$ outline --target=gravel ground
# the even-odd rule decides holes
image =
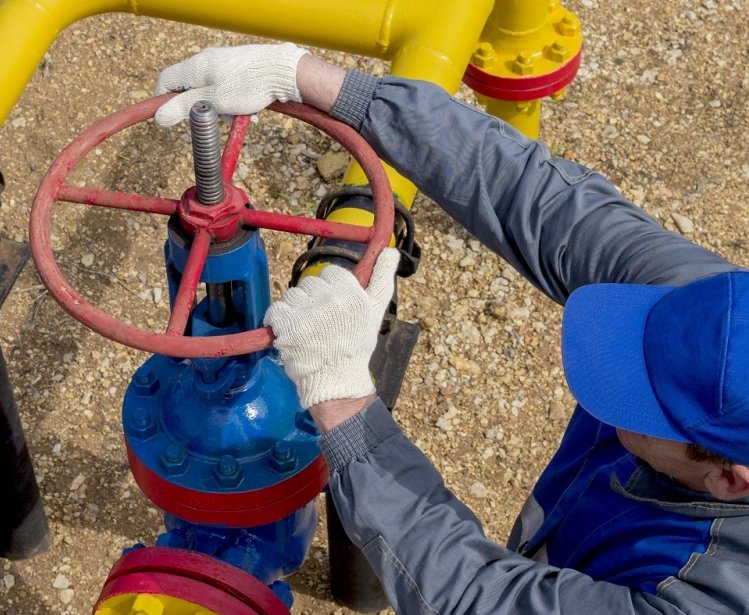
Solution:
[[[577,160],[603,173],[662,224],[746,266],[749,164],[747,153],[748,30],[744,1],[645,0],[568,2],[584,22],[586,46],[581,70],[565,101],[544,106],[542,136],[554,154]],[[421,323],[423,330],[396,413],[399,421],[444,474],[448,485],[476,511],[490,537],[503,541],[532,484],[554,450],[574,404],[564,385],[558,348],[560,308],[542,296],[426,200],[418,197],[413,209],[424,257],[418,274],[400,285],[400,317]],[[54,542],[51,551],[29,562],[0,562],[0,611],[6,615],[87,613],[120,549],[140,540],[150,545],[160,526],[160,514],[142,497],[129,475],[119,428],[119,403],[132,373],[146,355],[104,340],[66,316],[47,295],[29,264],[1,312],[0,336],[47,508]],[[143,18],[118,15],[90,18],[69,28],[55,43],[1,131],[0,165],[9,184],[0,211],[0,234],[23,242],[33,193],[47,166],[72,137],[102,115],[147,97],[160,69],[206,46],[244,43],[248,37]],[[139,214],[120,214],[66,204],[55,217],[54,245],[67,276],[94,302],[131,321],[158,328],[168,315],[162,264],[163,220]],[[323,179],[317,163],[341,153],[324,138],[294,121],[265,114],[249,140],[238,177],[258,207],[307,214],[338,179]],[[142,125],[96,150],[75,178],[80,183],[168,196],[178,195],[192,182],[186,130]],[[297,598],[294,614],[350,613],[331,602],[327,589],[326,540],[323,524],[303,571],[291,579]],[[302,239],[269,236],[275,294],[284,287],[294,258],[304,249]],[[387,69],[378,62],[329,52],[326,57],[343,65],[379,72]]]

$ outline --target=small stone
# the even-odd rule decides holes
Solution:
[[[566,409],[564,405],[560,403],[555,401],[549,405],[549,418],[552,420],[561,420],[567,418],[567,413]]]
[[[75,491],[82,485],[85,480],[85,476],[82,474],[78,474],[73,480],[71,483],[70,487],[70,491]]]
[[[682,215],[672,211],[671,216],[679,231],[683,234],[689,234],[693,232],[695,227],[692,220]]]
[[[158,286],[153,288],[153,300],[155,304],[160,304],[162,300],[163,295],[163,291],[161,287]]]
[[[3,583],[6,589],[9,590],[15,585],[15,579],[14,575],[10,574],[6,574],[3,578]]]
[[[483,498],[487,497],[488,493],[486,486],[479,482],[476,482],[471,485],[469,489],[471,494],[479,498]]]
[[[81,262],[83,266],[88,267],[92,266],[94,262],[94,255],[90,253],[86,253],[88,254],[83,255],[81,259]]]
[[[650,143],[651,141],[650,137],[649,137],[645,135],[638,135],[636,138],[638,142],[645,145]]]
[[[437,428],[445,432],[451,432],[452,428],[451,422],[443,416],[438,419],[435,424]]]
[[[91,391],[85,391],[80,401],[81,405],[87,405],[90,403],[92,395]]]
[[[608,139],[613,139],[619,136],[619,131],[615,126],[611,125],[607,125],[602,131],[603,138]]]
[[[67,589],[62,589],[59,593],[59,597],[61,602],[66,605],[72,601],[74,594],[74,590],[69,588],[65,588]]]
[[[464,268],[470,267],[476,263],[475,258],[472,256],[468,255],[461,259],[459,263],[459,267]]]
[[[53,582],[53,588],[63,590],[70,587],[70,583],[66,576],[59,573]]]
[[[329,151],[322,155],[317,160],[317,167],[320,174],[325,181],[330,181],[343,173],[348,165],[349,157],[347,153],[343,152],[335,152]]]

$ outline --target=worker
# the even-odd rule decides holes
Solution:
[[[562,333],[563,364],[570,389],[578,404],[559,447],[524,506],[506,547],[487,540],[477,517],[446,488],[441,476],[415,445],[407,439],[376,395],[367,367],[385,307],[391,296],[398,254],[388,249],[379,257],[368,288],[363,290],[348,271],[332,266],[287,291],[265,314],[286,370],[321,431],[320,446],[331,470],[330,491],[347,533],[370,561],[398,614],[663,614],[749,613],[749,273],[659,225],[600,176],[575,162],[551,157],[546,147],[429,83],[389,76],[382,78],[329,65],[291,44],[209,49],[162,72],[156,91],[188,90],[159,109],[156,120],[166,126],[184,119],[195,100],[209,100],[221,114],[254,114],[274,100],[303,100],[356,128],[382,158],[549,297],[565,306]]]

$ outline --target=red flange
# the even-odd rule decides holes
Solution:
[[[183,336],[211,241],[230,238],[242,225],[365,243],[367,248],[353,272],[363,286],[367,286],[377,255],[389,244],[394,222],[393,198],[387,176],[375,153],[355,130],[318,110],[298,103],[273,103],[269,109],[300,119],[315,126],[341,143],[361,165],[372,187],[375,216],[374,227],[366,227],[259,211],[249,208],[247,199],[241,190],[228,185],[233,175],[249,123],[249,117],[237,117],[232,125],[222,157],[222,176],[227,187],[225,200],[217,205],[196,207],[192,193],[188,190],[180,200],[78,187],[64,183],[65,179],[82,158],[105,139],[128,127],[152,117],[155,112],[172,94],[166,94],[131,106],[103,119],[82,133],[59,155],[42,180],[32,208],[29,234],[33,258],[40,275],[50,293],[69,314],[99,334],[128,346],[166,356],[201,358],[238,355],[257,351],[272,346],[273,336],[269,327],[230,335],[203,337]],[[166,215],[178,215],[184,228],[195,235],[165,334],[144,330],[116,319],[91,305],[64,278],[54,258],[50,236],[50,218],[56,200]]]
[[[463,82],[475,91],[479,93],[494,99],[512,101],[526,101],[538,99],[554,94],[571,83],[578,71],[580,65],[582,49],[574,57],[557,70],[541,75],[535,75],[511,77],[505,77],[494,75],[483,70],[474,64],[469,64],[463,77]]]
[[[161,547],[146,547],[133,550],[122,556],[114,565],[93,610],[109,599],[122,594],[145,594],[166,595],[193,603],[222,615],[290,615],[289,609],[270,589],[254,577],[238,568],[204,554],[186,550]]]
[[[180,486],[166,480],[150,469],[134,454],[126,442],[130,470],[139,487],[149,500],[162,509],[192,523],[217,524],[233,527],[253,527],[274,522],[303,507],[315,498],[327,484],[329,477],[328,467],[321,454],[306,467],[280,482],[266,488],[235,492],[221,492],[200,491]]]

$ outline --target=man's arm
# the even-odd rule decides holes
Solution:
[[[738,269],[718,256],[665,229],[636,206],[624,199],[608,181],[575,162],[551,157],[545,145],[526,138],[505,123],[455,99],[431,83],[388,77],[380,80],[353,70],[346,73],[311,58],[298,66],[298,85],[303,100],[327,111],[357,128],[382,158],[412,182],[493,251],[501,255],[534,284],[561,304],[576,287],[601,281],[679,285],[721,271]]]
[[[552,615],[607,612],[622,615],[672,614],[689,612],[655,596],[610,583],[597,581],[575,570],[560,569],[525,558],[487,539],[476,516],[446,488],[440,475],[419,450],[403,435],[380,400],[375,400],[363,410],[322,437],[321,446],[331,470],[329,489],[346,531],[355,543],[360,546],[380,579],[395,611],[401,613],[497,615],[524,614]],[[719,604],[713,604],[714,612],[722,612]]]

